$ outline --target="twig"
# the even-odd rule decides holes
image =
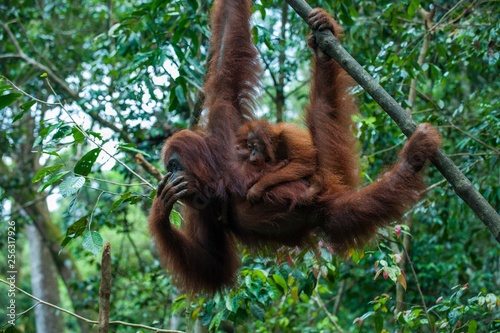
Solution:
[[[118,128],[116,125],[100,116],[97,112],[87,112],[88,115],[100,124],[111,129],[120,135],[124,141],[128,143],[132,143],[133,141],[132,139],[126,130]]]
[[[424,39],[419,55],[417,62],[421,67],[425,61],[425,57],[429,48],[431,39],[430,28],[435,12],[435,7],[430,13],[420,8],[419,12],[423,18],[426,33]],[[415,107],[415,103],[417,91],[417,86],[418,78],[416,77],[411,80],[410,87],[409,99],[409,103],[412,109]]]
[[[448,120],[451,126],[455,129],[459,131],[463,134],[475,141],[481,145],[489,149],[494,151],[496,154],[500,154],[500,150],[497,149],[487,144],[483,141],[471,135],[457,126],[450,120]]]
[[[500,150],[491,146],[487,144],[483,141],[473,136],[460,128],[453,123],[444,113],[444,108],[439,107],[430,97],[425,94],[422,93],[417,91],[417,92],[421,98],[425,99],[427,102],[431,103],[435,110],[437,111],[446,118],[451,127],[459,131],[473,140],[487,148],[494,151],[498,154],[500,154]]]
[[[318,274],[316,282],[316,286],[314,290],[315,295],[314,298],[315,301],[326,314],[329,319],[335,327],[340,333],[344,333],[344,332],[338,324],[335,319],[333,315],[330,313],[321,299],[321,298],[318,291],[319,281],[319,280],[321,276],[322,275]]]
[[[46,77],[46,82],[54,95],[57,99],[61,108],[68,116],[72,120],[76,127],[86,138],[88,140],[94,144],[107,154],[112,158],[144,183],[154,190],[156,188],[134,171],[132,169],[119,159],[113,156],[98,143],[89,136],[86,132],[75,120],[69,111],[67,111],[59,97],[54,90],[49,81]]]
[[[450,157],[463,156],[493,156],[500,155],[500,153],[457,153],[453,154],[449,154],[448,156]]]
[[[14,285],[14,288],[24,294],[33,299],[41,304],[54,308],[64,313],[68,314],[86,322],[90,324],[99,324],[99,322],[85,318],[72,312],[40,299],[19,288]],[[109,324],[112,325],[120,325],[145,329],[157,332],[166,333],[184,333],[183,331],[173,330],[168,330],[151,327],[146,325],[129,323],[121,321],[110,321]],[[0,278],[0,282],[10,286],[10,283]]]
[[[131,184],[119,183],[103,179],[95,178],[88,176],[84,176],[76,173],[70,170],[69,170],[72,174],[78,177],[83,177],[90,180],[94,180],[98,182],[102,182],[114,185],[126,187],[141,186],[148,185],[145,183],[139,183]]]
[[[163,180],[163,176],[159,170],[146,160],[144,156],[140,153],[136,153],[135,158],[136,162],[143,167],[146,172],[150,174],[159,181]]]
[[[14,84],[13,82],[6,77],[2,75],[0,75],[0,79],[4,79],[17,90],[24,94],[24,95],[37,102],[48,105],[55,106],[60,104],[57,103],[52,103],[41,100],[27,93]]]
[[[429,186],[424,190],[421,192],[422,194],[427,192],[437,187],[446,182],[446,179],[444,179],[434,184],[430,186]],[[483,160],[481,159],[477,159],[477,160],[466,166],[461,169],[462,173],[463,172],[466,170],[468,170],[476,164],[481,161]]]
[[[319,306],[326,314],[329,319],[335,327],[336,328],[338,332],[342,333],[344,332],[340,327],[333,316],[328,310],[321,299],[317,290],[315,290],[315,294],[314,298],[316,302]]]
[[[415,271],[414,267],[406,249],[404,246],[403,242],[401,240],[400,244],[402,247],[405,254],[406,259],[410,266],[414,277],[415,278],[416,286],[420,295],[421,301],[424,308],[430,330],[433,331],[432,323],[429,316],[428,311],[423,294],[421,290],[417,275]]]
[[[382,149],[384,150],[377,151],[371,154],[366,156],[367,157],[369,158],[379,154],[384,153],[388,151],[392,150],[398,147],[403,144],[404,144],[404,142],[403,140],[401,141],[395,145],[388,148]]]
[[[101,197],[104,193],[102,190],[100,194],[99,194],[97,199],[94,205],[94,207],[92,211],[90,216],[88,226],[90,232],[90,227],[92,223],[95,210],[97,207],[99,201]]]
[[[63,79],[58,76],[52,69],[40,63],[26,55],[20,46],[17,40],[7,24],[5,24],[0,20],[0,24],[6,32],[14,46],[17,52],[17,57],[22,59],[29,64],[37,68],[41,71],[46,73],[58,84],[65,90],[68,92],[73,99],[78,99],[78,93],[72,90]]]
[[[344,294],[347,283],[346,284],[346,279],[342,279],[334,305],[333,314],[334,316],[338,316],[338,313],[342,299],[342,298]]]

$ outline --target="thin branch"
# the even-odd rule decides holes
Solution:
[[[463,156],[493,156],[500,155],[499,153],[457,153],[453,154],[449,154],[448,156],[450,157]]]
[[[119,183],[103,179],[96,178],[87,176],[84,176],[76,173],[70,170],[70,172],[74,175],[78,177],[83,177],[90,180],[94,180],[98,182],[108,183],[109,184],[126,187],[141,186],[147,185],[147,183],[139,183],[131,184]]]
[[[371,157],[375,156],[379,154],[384,153],[388,151],[390,151],[398,147],[403,144],[404,144],[404,141],[402,141],[397,144],[388,148],[382,149],[384,150],[377,151],[367,156],[368,158]]]
[[[20,26],[23,33],[25,39],[31,48],[35,53],[47,63],[54,72],[57,72],[57,69],[55,65],[41,52],[38,49],[31,41],[25,28],[22,22],[18,19],[17,18],[14,22]],[[58,76],[60,76],[61,77],[62,76],[58,74]]]
[[[319,45],[324,52],[330,56],[345,69],[347,73],[353,77],[388,114],[396,123],[407,137],[410,137],[416,129],[417,125],[412,118],[380,85],[340,44],[340,43],[329,30],[314,32]],[[442,150],[439,150],[432,162],[440,172],[452,185],[455,191],[476,214],[488,228],[497,242],[500,243],[500,215],[479,192],[471,182]],[[288,4],[292,6],[303,19],[308,23],[308,16],[312,8],[303,0],[286,0]]]
[[[55,106],[60,104],[57,103],[52,103],[41,100],[29,94],[16,85],[16,84],[6,77],[2,75],[0,75],[0,78],[4,79],[11,85],[16,89],[22,93],[26,96],[37,102],[48,105]]]
[[[136,153],[135,158],[136,162],[143,167],[146,172],[150,174],[154,177],[159,181],[163,180],[163,176],[159,170],[146,160],[144,156],[140,153]]]
[[[500,154],[500,150],[497,149],[487,144],[483,141],[471,135],[457,126],[450,120],[448,120],[448,121],[453,128],[459,131],[463,134],[475,141],[481,145],[489,149],[494,151],[496,154]]]
[[[446,179],[444,179],[432,185],[427,187],[426,189],[421,192],[421,194],[425,193],[441,185],[446,182]],[[477,159],[477,160],[470,164],[462,168],[461,171],[464,172],[470,170],[470,168],[481,161],[483,160],[481,159]]]
[[[16,286],[13,286],[8,282],[0,278],[0,282],[13,287],[17,290],[38,302],[41,304],[54,308],[62,312],[70,315],[77,318],[90,324],[99,324],[99,322],[85,318],[81,316],[63,308],[57,306],[53,304],[42,300],[32,295]],[[136,324],[119,321],[110,321],[109,324],[112,325],[120,325],[139,328],[145,329],[157,332],[166,333],[185,333],[182,331],[172,330],[168,330],[156,328],[140,324]]]
[[[132,143],[133,141],[129,134],[126,130],[118,128],[116,125],[100,116],[98,113],[94,112],[87,112],[88,115],[95,120],[100,124],[111,129],[120,135],[124,141],[128,143]]]
[[[429,48],[431,39],[430,28],[435,12],[435,7],[430,13],[420,8],[419,12],[423,18],[424,22],[424,25],[426,33],[424,39],[417,62],[421,67],[425,61],[425,57]],[[414,106],[417,92],[417,86],[418,78],[416,77],[411,80],[410,87],[409,100],[409,104],[413,110]]]
[[[270,68],[270,65],[266,60],[262,52],[261,52],[259,48],[258,51],[260,53],[260,57],[264,63],[265,65],[264,71],[265,70],[267,69],[269,72],[272,80],[274,84],[274,86],[278,86],[278,83],[273,73]]]
[[[103,190],[99,188],[91,187],[93,186],[83,185],[83,187],[94,190],[101,192],[101,194],[104,193],[110,194],[115,196],[119,196],[123,195],[123,193],[119,193]]]
[[[433,329],[432,324],[425,301],[418,279],[418,277],[415,271],[414,267],[406,249],[404,246],[403,242],[401,240],[400,244],[403,248],[403,252],[405,253],[405,256],[411,268],[413,276],[414,276],[416,284],[417,289],[420,295],[421,301],[424,308],[425,312],[428,322],[429,327],[432,332]]]
[[[0,59],[17,58],[21,58],[21,55],[17,53],[6,53],[1,55],[0,54]]]
[[[342,280],[340,283],[340,284],[336,299],[335,300],[334,306],[333,313],[334,316],[338,316],[338,312],[340,308],[340,306],[345,290],[347,284],[346,279],[342,279]]]
[[[144,183],[154,190],[156,188],[134,171],[127,165],[119,159],[115,157],[110,153],[106,150],[98,143],[90,137],[87,133],[75,120],[69,111],[67,111],[62,102],[57,95],[54,90],[47,77],[46,81],[49,87],[54,95],[57,99],[61,108],[68,116],[72,120],[76,127],[86,138],[88,140],[94,144],[107,154],[131,173],[138,178]]]
[[[417,92],[421,98],[425,99],[427,102],[431,103],[435,110],[436,110],[442,115],[444,116],[449,123],[453,128],[459,131],[463,134],[467,136],[478,143],[491,150],[495,151],[496,154],[500,154],[500,150],[491,146],[487,144],[483,141],[471,135],[457,126],[445,115],[444,110],[445,109],[441,108],[428,96],[427,95],[417,91]]]
[[[479,184],[479,188],[482,188],[482,186],[484,182],[489,176],[493,171],[495,167],[500,160],[500,156],[498,156],[488,172],[483,178]]]
[[[316,285],[314,299],[319,306],[325,313],[337,330],[338,332],[343,333],[345,333],[344,332],[338,324],[334,317],[328,310],[321,299],[321,298],[317,289],[319,284],[319,279],[320,275],[318,275],[318,281]]]
[[[94,207],[92,211],[90,216],[88,226],[90,232],[90,227],[92,223],[95,210],[97,207],[99,201],[101,197],[104,193],[102,190],[98,197],[94,205]]]
[[[302,81],[301,83],[287,94],[286,94],[284,98],[287,99],[288,97],[289,96],[294,95],[294,94],[305,86],[309,84],[309,81]]]
[[[61,78],[50,68],[42,64],[26,55],[20,46],[17,40],[12,32],[8,26],[1,21],[0,20],[0,24],[6,32],[14,46],[16,50],[19,55],[19,57],[29,64],[37,68],[41,71],[46,73],[59,85],[74,99],[78,99],[78,93],[72,90],[66,82]]]

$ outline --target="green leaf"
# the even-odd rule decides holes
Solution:
[[[72,213],[71,212],[76,203],[78,196],[78,190],[76,194],[74,197],[71,201],[68,206],[68,213]]]
[[[413,16],[414,16],[417,8],[416,7],[414,2],[412,0],[409,5],[407,11],[408,15]]]
[[[88,231],[83,237],[82,246],[83,244],[84,249],[96,255],[101,252],[100,248],[103,244],[103,240],[101,236],[98,232],[92,231]]]
[[[122,194],[120,198],[113,203],[111,207],[108,211],[106,215],[106,217],[119,206],[119,205],[130,197],[132,193],[131,192],[127,192],[123,194]]]
[[[224,298],[225,303],[226,307],[227,310],[233,312],[234,312],[233,309],[232,297],[228,296],[230,295],[225,295]]]
[[[85,215],[76,221],[71,225],[67,228],[66,236],[75,238],[81,235],[85,230],[85,228],[88,222],[88,219],[89,215]]]
[[[36,137],[34,141],[33,146],[34,147],[41,145],[42,141],[43,141],[43,137],[41,136],[37,136],[39,137]]]
[[[126,143],[128,144],[119,144],[117,148],[120,152],[120,150],[134,152],[139,153],[147,157],[151,157],[151,155],[144,151],[136,148],[135,144],[131,143]]]
[[[4,332],[7,333],[20,333],[20,331],[14,326],[8,326],[10,327],[6,328]]]
[[[449,312],[448,317],[450,324],[450,325],[454,326],[457,322],[459,318],[460,314],[458,309],[456,307]]]
[[[0,85],[0,92],[1,92],[14,89],[11,85],[7,84],[8,85]],[[0,82],[1,84],[1,79]]]
[[[288,288],[286,281],[279,275],[278,274],[274,274],[273,276],[273,280],[277,283],[276,284],[280,286],[284,294],[287,292],[287,288]]]
[[[103,139],[101,134],[97,132],[90,131],[86,131],[87,134],[93,136],[93,137],[98,139],[102,141]]]
[[[59,140],[67,136],[71,130],[72,128],[71,126],[67,125],[62,125],[54,135],[52,138],[53,141]]]
[[[58,123],[50,125],[44,128],[40,131],[40,137],[44,138],[48,135],[53,131],[56,129],[60,128],[60,127],[65,124],[62,122],[58,122]]]
[[[46,189],[49,186],[59,180],[63,177],[69,173],[69,171],[65,171],[55,175],[50,178],[40,186],[37,190],[38,193],[40,193]]]
[[[180,296],[181,297],[176,298],[172,305],[172,313],[175,313],[183,307],[185,307],[187,303],[186,301],[187,297],[185,293],[184,295]]]
[[[175,89],[175,93],[177,98],[178,99],[180,104],[182,105],[186,104],[186,99],[184,93],[183,87],[181,85],[177,85]]]
[[[384,323],[383,317],[381,315],[377,315],[374,317],[376,332],[378,333],[382,332]]]
[[[371,316],[375,314],[375,312],[373,311],[369,311],[367,312],[361,316],[360,320],[364,321],[366,319]]]
[[[265,20],[266,14],[265,7],[261,5],[258,5],[258,9],[260,12],[263,20],[264,18]]]
[[[477,321],[473,320],[471,320],[468,324],[468,333],[476,333],[478,325]]]
[[[356,251],[354,251],[351,256],[352,260],[357,264],[359,264],[360,260],[360,256],[358,252]]]
[[[61,243],[61,248],[58,253],[58,255],[60,255],[64,247],[72,240],[74,239],[71,237],[65,237],[63,241]]]
[[[22,96],[22,94],[20,93],[11,93],[9,94],[8,94],[0,96],[0,110],[8,106],[14,102]]]
[[[354,22],[351,17],[350,14],[348,7],[342,2],[341,5],[341,16],[340,14],[343,23],[346,25],[350,26],[354,25]]]
[[[265,310],[260,307],[260,306],[256,304],[252,304],[250,307],[250,311],[252,314],[257,320],[264,321],[265,317]]]
[[[180,215],[177,211],[173,210],[172,210],[170,214],[170,221],[175,227],[180,228],[182,220],[181,216]]]
[[[36,101],[30,101],[26,103],[25,103],[20,106],[21,110],[17,115],[15,115],[12,121],[12,123],[13,123],[22,118],[30,109],[35,103],[36,105]]]
[[[85,182],[85,178],[80,176],[79,177],[75,176],[71,176],[71,177],[66,178],[59,186],[60,191],[62,196],[65,197],[70,196],[74,194],[81,188],[82,188]]]
[[[252,275],[254,279],[258,278],[259,279],[264,283],[267,281],[266,273],[264,271],[260,270],[256,270],[252,272]]]
[[[35,175],[32,180],[32,183],[35,183],[43,179],[46,175],[50,174],[56,170],[57,170],[62,167],[63,167],[63,164],[58,164],[56,165],[43,168],[35,174]]]
[[[438,103],[438,107],[441,109],[443,109],[445,105],[444,101],[443,100],[439,100]]]
[[[80,175],[87,176],[91,171],[91,169],[98,157],[101,150],[100,148],[96,148],[88,152],[79,160],[75,166],[74,171],[75,173]]]
[[[75,143],[83,143],[85,138],[84,134],[79,130],[78,129],[77,127],[73,127],[72,130],[72,134],[75,141]]]
[[[212,328],[215,328],[214,331],[218,331],[217,330],[221,323],[222,319],[223,312],[220,312],[216,314],[212,320],[209,327],[209,331],[212,331]]]
[[[188,0],[189,3],[192,7],[195,12],[198,8],[198,1],[194,0]]]
[[[85,215],[85,216],[81,218],[75,222],[68,228],[65,239],[62,241],[61,246],[62,247],[58,254],[60,254],[63,248],[72,240],[78,237],[83,234],[86,229],[87,228],[85,228],[88,222],[88,215]]]

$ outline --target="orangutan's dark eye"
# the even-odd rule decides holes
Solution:
[[[177,160],[173,159],[169,161],[167,165],[167,171],[169,172],[173,172],[178,171],[179,167],[179,164]]]

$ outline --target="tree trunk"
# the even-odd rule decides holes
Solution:
[[[279,72],[278,85],[276,88],[276,119],[277,123],[282,122],[285,103],[284,86],[285,73],[284,66],[286,57],[285,52],[286,31],[286,27],[288,14],[288,5],[284,1],[282,10],[281,31],[281,38],[279,43],[281,47],[280,51],[279,60]]]
[[[58,271],[49,250],[45,244],[37,228],[33,224],[26,227],[26,232],[28,240],[30,244],[30,257],[31,273],[32,289],[33,295],[45,301],[58,305],[60,304],[60,300],[58,280]],[[64,332],[62,317],[62,313],[53,308],[39,304],[35,309],[35,317],[36,331],[41,333],[50,332]]]

